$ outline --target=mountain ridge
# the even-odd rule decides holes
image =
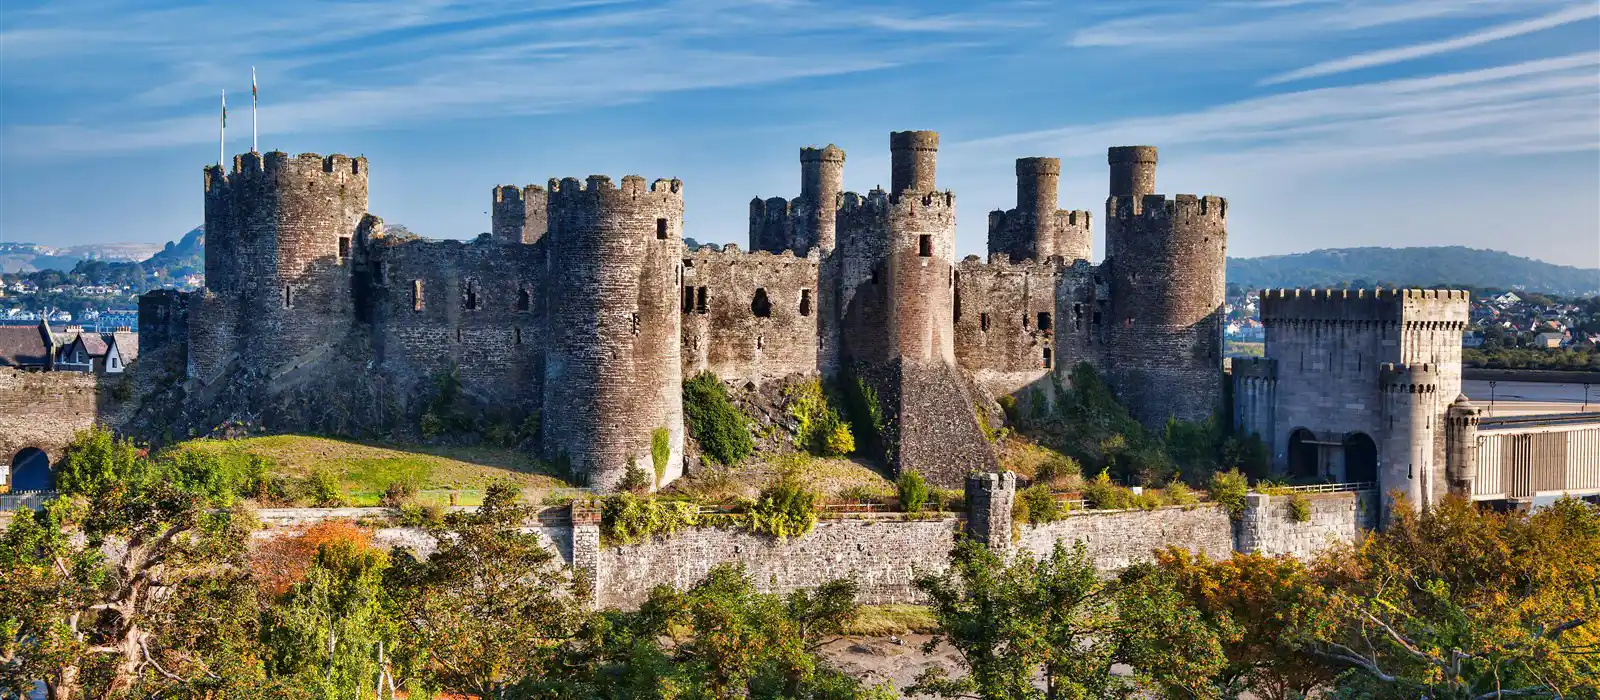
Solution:
[[[1516,289],[1570,296],[1600,295],[1600,268],[1582,268],[1545,262],[1500,251],[1457,246],[1393,248],[1377,247],[1328,248],[1293,254],[1228,259],[1227,279],[1230,284],[1248,288],[1305,287],[1428,287],[1447,285],[1501,289]]]

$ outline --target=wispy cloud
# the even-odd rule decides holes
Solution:
[[[1467,153],[1516,154],[1600,150],[1600,80],[1600,52],[1586,52],[1477,70],[1286,93],[1234,102],[1185,113],[1128,119],[992,137],[951,146],[977,158],[984,153],[1037,153],[1084,156],[1102,153],[1107,144],[1152,143],[1257,163],[1275,162],[1289,168],[1315,168],[1331,164],[1357,162],[1367,164]]]
[[[1600,4],[1590,2],[1534,18],[1504,24],[1448,39],[1364,53],[1322,62],[1267,78],[1260,84],[1270,85],[1316,77],[1320,77],[1397,63],[1460,50],[1600,17]]]

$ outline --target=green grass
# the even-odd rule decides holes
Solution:
[[[416,485],[420,500],[448,504],[451,491],[457,494],[459,506],[480,504],[484,487],[494,480],[505,479],[522,486],[529,496],[569,485],[553,475],[550,467],[517,450],[488,447],[446,447],[399,445],[390,446],[331,438],[297,435],[279,435],[231,440],[197,439],[178,444],[171,449],[196,451],[216,455],[227,465],[242,465],[251,455],[266,459],[274,473],[291,478],[302,478],[318,471],[328,471],[339,481],[352,505],[376,505],[388,486],[399,481]]]
[[[901,636],[911,634],[927,634],[936,631],[939,626],[930,609],[924,606],[914,605],[893,604],[877,606],[862,606],[852,621],[845,626],[843,633],[847,635],[869,637]]]

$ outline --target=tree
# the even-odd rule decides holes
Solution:
[[[322,543],[303,579],[267,612],[264,639],[271,656],[271,672],[328,699],[355,700],[376,693],[381,672],[380,649],[394,649],[397,632],[382,581],[389,564],[388,556],[358,539],[344,538]]]
[[[1356,670],[1359,681],[1351,683],[1381,697],[1480,698],[1523,697],[1591,697],[1600,692],[1600,622],[1600,510],[1569,498],[1530,515],[1493,513],[1460,498],[1451,498],[1418,514],[1403,502],[1397,504],[1390,528],[1352,549],[1332,554],[1321,566],[1333,592],[1328,607],[1333,624],[1306,631],[1308,649],[1338,667]]]
[[[941,630],[926,648],[930,652],[942,641],[957,649],[969,671],[965,678],[950,678],[937,668],[926,671],[908,691],[950,698],[980,698],[984,700],[1021,700],[1135,696],[1144,689],[1180,689],[1198,697],[1209,693],[1208,678],[1223,662],[1217,639],[1193,608],[1185,605],[1171,577],[1153,568],[1134,569],[1115,580],[1100,579],[1082,542],[1069,549],[1059,543],[1048,556],[1037,560],[1021,555],[1008,560],[978,543],[962,542],[951,553],[951,568],[945,573],[918,578],[917,586],[928,598]],[[1114,676],[1111,667],[1122,662],[1134,665],[1134,676]]]
[[[549,674],[558,648],[573,638],[588,618],[589,582],[562,563],[527,526],[536,519],[532,508],[522,503],[517,487],[500,482],[489,487],[482,506],[475,512],[453,512],[433,531],[441,547],[424,562],[402,561],[390,578],[390,587],[398,603],[401,623],[418,648],[419,662],[429,679],[444,689],[473,694],[485,700],[508,699],[511,688],[528,677]]]

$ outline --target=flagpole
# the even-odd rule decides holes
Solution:
[[[226,119],[226,98],[225,89],[223,89],[221,99],[221,121],[219,133],[219,158],[218,163],[219,167],[224,167],[225,163],[225,141]]]
[[[252,65],[251,71],[252,75],[252,145],[251,149],[252,153],[257,152],[257,120],[258,98],[256,83],[255,69]]]

